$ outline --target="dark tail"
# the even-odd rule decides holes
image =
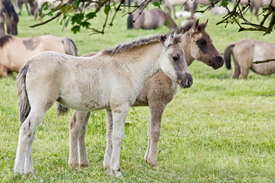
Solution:
[[[77,56],[78,55],[78,51],[76,46],[73,40],[69,38],[66,37],[62,40],[66,51],[66,54],[71,55]]]
[[[28,63],[24,65],[20,71],[17,77],[17,83],[16,81],[18,93],[19,109],[19,118],[21,122],[21,124],[25,121],[28,116],[30,112],[31,108],[29,101],[28,96],[26,89],[26,75],[28,71],[29,65]]]
[[[132,29],[133,27],[133,16],[131,13],[128,17],[127,22],[127,29]]]
[[[64,115],[68,114],[69,110],[70,109],[66,107],[61,104],[59,104],[58,107],[57,112],[58,116],[63,115]]]
[[[231,69],[231,60],[232,48],[236,45],[233,43],[229,45],[225,48],[224,53],[225,65],[227,69]]]

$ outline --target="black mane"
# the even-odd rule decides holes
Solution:
[[[7,43],[11,40],[12,40],[13,37],[10,35],[4,35],[6,36],[2,36],[0,39],[0,48],[4,47],[6,43]]]

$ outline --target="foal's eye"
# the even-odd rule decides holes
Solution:
[[[177,55],[176,55],[172,56],[172,57],[174,61],[178,61],[179,60],[179,56]]]
[[[207,41],[202,38],[198,40],[197,39],[196,43],[199,48],[204,52],[206,53],[207,51]]]
[[[203,40],[199,43],[202,45],[206,45],[208,43],[204,40]]]

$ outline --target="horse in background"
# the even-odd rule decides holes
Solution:
[[[54,9],[61,5],[61,4],[66,2],[69,0],[61,0],[63,1],[59,0],[34,0],[34,4],[36,8],[35,9],[34,13],[34,17],[36,20],[37,16],[41,17],[42,13],[43,5],[47,3],[47,4],[50,8]]]
[[[266,7],[270,5],[274,7],[275,7],[275,0],[252,0],[253,6],[251,12],[252,10],[252,13],[255,8],[255,13],[254,11],[255,17],[256,15],[258,19],[259,8],[260,9],[262,7]]]
[[[233,56],[234,64],[235,70],[234,68],[234,73],[232,76],[233,79],[238,79],[240,74],[241,75],[241,79],[247,79],[248,74],[250,69],[251,70],[258,74],[263,75],[270,75],[275,73],[275,62],[257,63],[253,63],[257,61],[262,61],[271,59],[275,59],[275,43],[270,43],[247,39],[248,40],[242,40],[238,42],[229,44],[225,49],[224,52],[225,65],[227,69],[231,69],[231,55]]]
[[[34,15],[36,8],[36,6],[34,0],[17,0],[14,2],[15,8],[16,6],[19,10],[18,16],[19,14],[20,16],[22,11],[23,5],[23,4],[25,5],[28,15]],[[30,11],[29,9],[30,6]]]
[[[16,35],[18,34],[17,25],[19,21],[19,18],[15,10],[11,1],[12,0],[0,0],[0,37],[4,36],[5,34],[5,27],[4,23],[6,23],[7,33],[9,34]]]
[[[185,6],[185,7],[187,10],[188,8],[191,13],[190,19],[193,19],[194,17],[196,6],[196,1],[194,0],[164,0],[164,8],[169,15],[171,16],[171,11],[173,10],[174,17],[176,20],[177,16],[176,18],[176,13],[175,6]]]
[[[75,43],[69,38],[64,37],[62,38],[51,35],[46,35],[34,37],[20,38],[14,37],[10,35],[7,35],[0,38],[0,77],[13,76],[11,72],[19,72],[23,65],[26,63],[27,59],[40,52],[45,51],[53,51],[77,56],[77,49]]]
[[[127,23],[127,29],[133,29],[131,28],[140,29],[155,29],[163,25],[164,25],[170,28],[176,28],[177,26],[173,19],[166,13],[161,10],[156,8],[151,10],[146,10],[142,8],[139,8],[139,9],[128,16]]]

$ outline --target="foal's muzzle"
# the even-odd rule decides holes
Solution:
[[[214,56],[216,57],[212,57],[210,61],[210,65],[215,69],[217,69],[223,66],[224,62],[224,61],[223,57],[219,56]]]
[[[182,76],[184,77],[181,79],[179,84],[181,88],[187,88],[191,87],[192,83],[193,85],[193,80],[191,74],[190,73],[186,73]]]

